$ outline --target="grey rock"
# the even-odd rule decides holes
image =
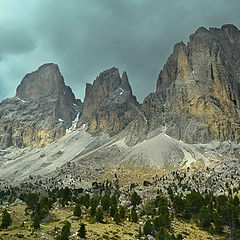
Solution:
[[[7,99],[0,103],[0,145],[2,148],[11,146],[12,145],[16,147],[37,146],[43,146],[61,137],[65,134],[65,130],[71,126],[78,113],[81,113],[82,108],[82,104],[80,100],[75,99],[74,95],[69,87],[64,84],[64,80],[56,64],[45,64],[37,70],[25,76],[17,88],[16,95],[14,98]]]
[[[87,84],[85,98],[83,104],[83,110],[78,126],[85,124],[87,124],[87,131],[94,134],[105,132],[112,136],[115,135],[124,129],[136,116],[139,112],[139,105],[137,101],[135,96],[133,96],[126,72],[123,73],[121,78],[117,68],[114,67],[101,73],[92,84]]]
[[[175,45],[173,52],[159,75],[156,92],[145,99],[143,105],[143,110],[147,118],[149,118],[150,130],[157,128],[164,129],[167,134],[175,138],[191,143],[204,143],[216,139],[223,141],[228,140],[239,142],[240,138],[240,48],[240,32],[234,25],[224,25],[221,29],[214,28],[206,29],[202,27],[197,30],[194,34],[190,36],[190,42],[186,45],[182,42]]]

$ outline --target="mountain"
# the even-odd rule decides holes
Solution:
[[[86,223],[88,239],[153,239],[164,236],[169,239],[238,239],[239,220],[240,172],[240,144],[239,139],[240,129],[240,31],[232,25],[224,25],[220,29],[214,28],[206,29],[202,27],[190,36],[189,44],[177,43],[158,77],[156,91],[148,95],[141,105],[133,94],[126,71],[120,75],[118,68],[114,67],[101,72],[92,83],[87,83],[83,103],[75,97],[70,87],[66,86],[58,66],[52,63],[42,65],[35,71],[26,75],[17,88],[15,96],[0,103],[0,213],[3,224],[6,211],[13,220],[12,226],[0,225],[0,239],[34,238],[39,239],[62,239],[65,227],[70,224],[68,233],[71,239],[78,239],[77,232],[79,228],[79,217],[75,211],[80,209],[81,221]],[[92,210],[103,208],[103,200],[113,202],[121,218],[117,219],[117,214],[112,218],[113,205],[104,213],[104,223],[91,224],[99,220],[97,216]],[[35,229],[37,220],[41,221],[41,229]],[[134,218],[132,209],[136,210],[136,222]],[[92,209],[86,211],[89,201]],[[126,211],[125,220],[122,215]]]
[[[176,44],[172,53],[158,76],[156,92],[148,96],[144,101],[142,105],[142,109],[148,121],[148,127],[149,131],[159,128],[162,128],[165,133],[174,138],[190,143],[206,143],[212,140],[218,140],[223,141],[227,140],[239,142],[240,136],[240,80],[239,76],[240,70],[240,32],[234,25],[223,25],[220,29],[214,28],[206,29],[202,27],[190,36],[190,41],[186,45],[182,42]]]
[[[240,32],[234,25],[224,25],[220,29],[214,28],[206,29],[202,27],[192,34],[188,43],[177,43],[158,77],[156,91],[148,95],[140,105],[132,91],[126,71],[121,76],[119,70],[114,67],[99,74],[92,84],[87,84],[83,103],[74,96],[70,87],[66,86],[57,64],[45,64],[35,71],[25,76],[17,88],[15,97],[7,99],[0,103],[0,179],[24,179],[31,175],[64,177],[70,174],[75,180],[79,174],[84,178],[93,180],[106,174],[110,171],[126,167],[158,169],[170,169],[195,165],[218,165],[239,166],[240,146],[239,142],[240,130]]]
[[[7,147],[11,146],[20,147],[32,146],[37,147],[43,146],[61,137],[65,134],[66,129],[71,127],[73,121],[82,110],[82,104],[80,100],[75,99],[74,95],[69,87],[65,85],[64,80],[57,65],[52,63],[48,64],[44,64],[35,71],[26,75],[17,88],[15,97],[7,99],[0,103],[0,143],[1,147]]]
[[[101,73],[92,84],[87,83],[86,87],[85,96],[83,104],[83,110],[78,126],[85,124],[87,125],[87,131],[94,134],[105,132],[112,136],[122,131],[139,113],[139,104],[136,99],[132,92],[132,90],[128,80],[127,73],[124,71],[121,77],[117,68],[114,67]]]

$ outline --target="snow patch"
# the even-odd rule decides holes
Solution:
[[[124,90],[120,87],[119,86],[120,94],[121,96],[124,92]]]
[[[70,128],[66,129],[66,134],[68,134],[75,130],[77,126],[77,123],[79,119],[79,112],[76,117],[72,122],[72,126]]]
[[[57,120],[60,122],[64,122],[64,120],[60,118]]]
[[[86,130],[86,128],[87,124],[83,124],[80,128],[81,131]]]
[[[24,103],[27,102],[17,97],[18,100]]]

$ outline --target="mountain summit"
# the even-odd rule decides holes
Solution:
[[[228,140],[239,142],[240,138],[240,44],[240,32],[234,25],[223,25],[220,29],[216,28],[207,29],[202,27],[190,36],[190,42],[186,45],[182,42],[176,44],[172,53],[159,75],[156,92],[145,99],[142,108],[150,124],[149,129],[163,128],[166,134],[189,143],[205,143],[215,139],[223,141]]]
[[[130,86],[126,72],[123,73],[121,77],[117,68],[113,67],[112,69],[106,70],[100,74],[92,84],[86,84],[86,92],[83,104],[83,111],[82,115],[80,119],[79,125],[83,124],[87,124],[89,132],[93,133],[106,132],[111,135],[115,135],[125,128],[134,118],[139,111],[139,104],[137,101],[135,96],[133,96],[131,86]]]
[[[49,96],[47,95],[57,96],[60,92],[69,91],[69,88],[65,87],[64,80],[61,74],[57,65],[52,63],[48,63],[41,66],[35,71],[31,73],[26,75],[21,82],[16,91],[16,96],[24,100],[38,99],[39,98]]]
[[[70,87],[66,86],[57,65],[52,63],[44,64],[35,71],[26,75],[17,88],[16,96],[0,103],[0,143],[2,147],[15,146],[19,147],[30,146],[42,146],[59,138],[77,127],[81,128],[94,135],[106,132],[110,137],[123,132],[126,144],[133,145],[157,135],[162,132],[174,138],[189,143],[206,143],[212,140],[218,140],[223,141],[227,140],[239,142],[240,136],[240,32],[235,26],[228,24],[221,27],[207,29],[201,26],[190,38],[189,43],[185,44],[181,42],[176,44],[171,55],[164,66],[158,77],[156,91],[145,98],[142,104],[138,103],[129,83],[126,71],[120,76],[118,69],[114,67],[104,71],[98,76],[92,84],[88,83],[86,87],[84,102],[76,99]]]
[[[82,112],[82,104],[80,100],[77,100],[72,92],[71,88],[65,85],[64,80],[57,65],[52,63],[44,64],[35,71],[26,75],[17,88],[16,95],[14,98],[7,99],[0,104],[0,146],[7,147],[12,145],[17,147],[36,146],[43,146],[63,136],[66,129],[71,127],[73,120]]]

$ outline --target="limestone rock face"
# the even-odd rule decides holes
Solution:
[[[125,137],[125,142],[129,145],[134,145],[161,132],[165,133],[174,138],[190,143],[205,143],[215,139],[222,141],[228,140],[239,142],[240,138],[240,32],[234,25],[224,25],[220,29],[214,28],[206,29],[202,27],[190,36],[189,43],[185,44],[181,42],[176,44],[172,53],[159,75],[156,92],[148,95],[140,106],[132,92],[126,72],[120,76],[118,69],[114,67],[101,73],[92,84],[87,84],[84,101],[77,100],[69,87],[65,85],[64,80],[57,65],[51,63],[42,65],[39,69],[25,76],[18,87],[14,98],[7,99],[0,103],[0,147],[14,146],[18,147],[33,146],[43,146],[64,135],[69,128],[76,125],[83,128],[92,134],[107,133],[111,136],[121,133]]]
[[[208,142],[214,139],[236,141],[240,141],[240,32],[234,25],[224,25],[221,29],[211,28],[208,30],[202,27],[197,30],[194,34],[190,36],[190,42],[186,45],[182,42],[175,45],[173,52],[159,75],[156,93],[147,97],[144,102],[142,107],[145,115],[151,119],[149,123],[152,128],[163,127],[166,133],[173,137],[190,143],[203,142]],[[159,110],[158,117],[155,117],[155,109]]]
[[[83,111],[78,126],[85,124],[87,124],[87,131],[91,133],[96,134],[102,132],[107,132],[110,136],[114,135],[118,133],[126,127],[139,113],[139,105],[137,101],[135,96],[133,96],[126,72],[123,73],[121,78],[118,69],[114,67],[101,73],[92,84],[87,84],[86,89],[85,98],[83,104]]]
[[[57,65],[56,64],[48,63],[50,64],[45,64],[41,66],[35,71],[26,75],[21,82],[21,83],[17,88],[16,92],[16,96],[23,100],[28,100],[37,99],[51,95],[58,95],[62,90],[63,92],[66,88],[63,78],[61,74]]]
[[[137,115],[133,122],[132,121],[128,128],[128,133],[126,138],[125,141],[127,145],[131,146],[143,141],[144,140],[151,135],[154,130],[155,130],[155,134],[157,134],[163,131],[164,121],[164,104],[162,98],[156,93],[152,93],[147,97],[145,98],[143,103],[140,107],[140,114]]]
[[[63,136],[67,128],[71,127],[73,120],[81,113],[82,105],[81,101],[75,99],[74,95],[69,87],[65,85],[64,80],[56,64],[44,64],[36,71],[26,75],[18,87],[14,98],[7,99],[0,103],[0,146],[3,147],[15,146],[17,147],[36,146],[36,147],[45,145]]]

